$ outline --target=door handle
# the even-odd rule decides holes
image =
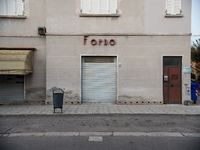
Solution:
[[[174,85],[171,85],[171,87],[174,87]]]
[[[166,75],[165,74],[163,78],[164,82],[168,82],[168,76]]]

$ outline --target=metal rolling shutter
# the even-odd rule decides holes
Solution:
[[[82,101],[86,103],[89,102],[108,103],[116,103],[117,91],[117,61],[116,57],[112,56],[106,57],[98,56],[92,57],[88,56],[86,57],[82,57]]]
[[[24,101],[24,76],[18,75],[0,75],[0,103],[4,103],[19,102]]]

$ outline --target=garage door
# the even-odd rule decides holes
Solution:
[[[117,57],[112,56],[110,57],[105,57],[100,56],[96,57],[82,57],[82,102],[85,103],[89,102],[106,103],[116,103],[117,91]]]
[[[0,103],[4,103],[19,102],[24,101],[24,76],[18,75],[0,75]]]

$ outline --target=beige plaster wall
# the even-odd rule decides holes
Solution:
[[[0,18],[0,35],[15,35],[22,36],[26,35],[33,36],[37,36],[38,34],[37,30],[39,26],[46,26],[46,0],[25,0],[24,5],[26,19],[22,19],[4,18]]]
[[[20,19],[16,17],[14,17],[0,18],[0,47],[33,47],[37,49],[34,52],[34,66],[33,73],[29,74],[25,76],[25,102],[30,103],[44,103],[44,102],[46,98],[46,40],[44,36],[42,36],[38,35],[38,27],[42,26],[46,26],[46,0],[25,0],[24,3],[25,10],[25,14],[26,18],[24,19]]]
[[[179,18],[165,18],[165,0],[118,0],[118,13],[121,15],[118,17],[79,17],[80,12],[81,8],[81,0],[59,0],[60,3],[54,0],[48,0],[46,4],[47,6],[46,14],[47,28],[49,34],[58,34],[81,33],[130,33],[151,34],[149,33],[164,34],[174,33],[176,34],[191,33],[191,0],[182,0],[182,5],[183,17]]]
[[[118,67],[118,79],[117,92],[118,98],[116,102],[120,104],[128,104],[137,102],[141,104],[142,102],[147,103],[153,103],[154,102],[162,104],[163,102],[163,91],[162,93],[163,85],[163,77],[162,79],[163,69],[162,61],[163,56],[183,56],[183,65],[190,66],[190,61],[188,49],[190,48],[190,37],[184,36],[113,36],[90,36],[87,38],[86,45],[83,45],[83,36],[49,36],[47,39],[47,89],[47,102],[52,102],[52,91],[56,86],[65,90],[65,102],[73,102],[73,104],[81,103],[81,56],[84,55],[118,56],[118,66],[120,63],[122,67]],[[90,43],[91,39],[111,39],[111,38],[116,40],[116,45],[112,46],[97,45],[93,46]],[[190,80],[187,75],[183,74],[183,100],[187,99],[185,91],[185,83],[190,83]]]
[[[31,93],[25,96],[31,100],[44,99],[45,85],[47,90],[46,102],[52,101],[52,90],[56,87],[60,87],[65,89],[65,100],[74,103],[81,103],[81,55],[113,55],[118,56],[118,63],[122,64],[118,71],[118,102],[125,103],[129,103],[132,101],[151,101],[162,102],[162,56],[183,56],[183,65],[190,66],[190,41],[191,23],[191,0],[182,0],[182,5],[183,17],[179,18],[165,18],[165,0],[118,0],[118,5],[119,17],[79,17],[81,6],[80,4],[81,0],[59,0],[59,2],[54,0],[25,0],[25,11],[26,19],[16,19],[0,18],[0,47],[34,47],[37,49],[34,54],[35,58],[34,63],[34,73],[25,77],[26,93]],[[92,38],[99,39],[116,39],[116,46],[107,46],[99,45],[93,46],[89,43]],[[186,86],[190,85],[190,75],[183,73],[183,99],[189,99],[189,95],[185,95]],[[47,30],[47,37],[42,37],[36,33],[39,26],[46,26]],[[83,45],[83,34],[106,34],[111,36],[89,36],[86,45]],[[187,36],[160,36],[165,34],[176,35],[178,34]],[[127,36],[133,34],[138,34],[144,36]],[[78,36],[65,36],[71,34]],[[150,36],[150,34],[155,34],[155,36]],[[123,36],[114,36],[120,34]],[[40,92],[42,88],[43,93]],[[37,88],[36,92],[34,88]]]
[[[29,74],[25,76],[25,101],[27,101],[27,103],[43,103],[43,102],[46,98],[46,39],[43,37],[38,38],[34,37],[28,37],[30,38],[24,37],[0,37],[0,46],[3,47],[33,47],[37,49],[34,52],[34,64],[33,73]]]
[[[165,15],[165,4],[166,0],[145,0],[144,7],[144,20],[145,32],[148,33],[158,33],[162,34],[165,33],[176,34],[180,34],[191,33],[191,0],[181,0],[181,6],[182,14],[183,16],[179,18],[180,17],[176,17],[166,18]]]

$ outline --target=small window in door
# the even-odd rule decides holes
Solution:
[[[182,57],[180,56],[164,56],[163,63],[164,66],[181,66],[182,64]]]

